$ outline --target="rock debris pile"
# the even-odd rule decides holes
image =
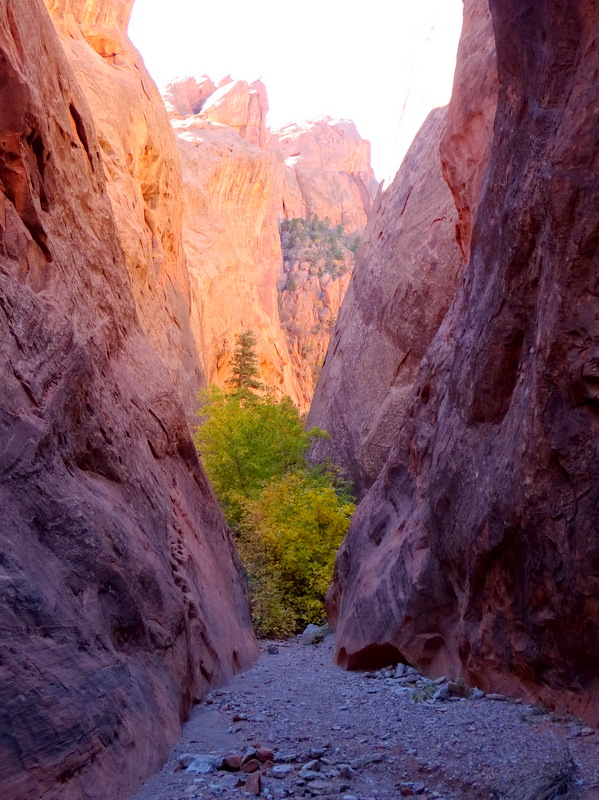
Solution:
[[[343,800],[378,800],[414,796],[424,800],[502,800],[533,775],[545,775],[566,759],[573,759],[580,798],[598,800],[593,788],[599,781],[596,731],[573,719],[548,714],[544,709],[528,706],[503,695],[485,693],[457,679],[427,679],[403,663],[373,672],[346,672],[332,664],[333,636],[322,643],[308,646],[299,640],[265,644],[260,660],[251,670],[236,678],[232,686],[215,691],[205,702],[197,706],[185,727],[182,741],[172,752],[162,772],[148,780],[132,800],[240,800],[259,795],[267,800],[316,797]]]

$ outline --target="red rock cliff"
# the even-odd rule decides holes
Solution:
[[[134,0],[45,0],[62,39],[63,46],[90,107],[98,135],[109,194],[142,326],[156,350],[163,359],[183,398],[187,410],[191,415],[197,407],[196,394],[204,379],[190,324],[190,287],[182,241],[182,200],[181,169],[174,137],[163,102],[138,53],[127,37],[126,28]]]
[[[265,125],[268,103],[265,88],[261,82],[230,81],[218,88],[205,77],[199,82],[191,78],[169,85],[166,96],[183,166],[185,201],[184,236],[188,267],[191,276],[192,328],[208,382],[226,386],[236,335],[249,327],[255,332],[262,379],[278,393],[288,395],[305,412],[312,398],[315,376],[331,334],[325,320],[336,317],[348,280],[329,280],[327,286],[295,280],[296,291],[287,293],[279,228],[282,218],[306,217],[315,211],[339,222],[343,217],[351,231],[365,226],[371,191],[376,186],[369,161],[369,144],[360,138],[353,123],[322,122],[293,127],[301,141],[303,169],[284,164],[280,144]],[[312,187],[318,195],[320,205],[311,206],[305,198],[305,187]]]
[[[331,438],[314,444],[313,455],[317,460],[329,459],[343,467],[352,480],[358,493],[363,494],[375,480],[389,453],[400,414],[410,393],[422,357],[438,328],[453,297],[462,269],[462,261],[454,237],[457,218],[451,195],[442,177],[438,155],[440,139],[445,129],[446,109],[439,109],[432,112],[417,136],[391,186],[377,197],[347,294],[343,304],[310,410],[308,424],[328,430]]]
[[[597,162],[598,54],[599,6],[573,0],[549,7],[542,1],[491,0],[498,64],[499,100],[488,174],[474,222],[470,260],[458,295],[425,357],[390,458],[359,509],[338,559],[330,606],[338,628],[338,660],[351,667],[402,657],[434,674],[455,673],[485,689],[518,694],[599,722],[597,577],[599,550],[597,545],[599,397],[599,294],[597,290],[599,182],[590,166]]]
[[[240,568],[229,534],[191,443],[182,407],[163,366],[139,324],[131,284],[103,174],[103,158],[90,111],[41,0],[0,0],[0,365],[0,502],[3,520],[0,532],[0,794],[4,800],[93,800],[127,797],[148,773],[159,768],[192,702],[211,684],[223,681],[254,657],[255,647]]]

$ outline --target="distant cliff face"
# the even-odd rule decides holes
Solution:
[[[329,610],[337,625],[339,662],[352,667],[403,658],[435,674],[458,674],[484,689],[517,694],[599,721],[596,579],[599,556],[595,519],[599,503],[598,400],[599,306],[597,286],[599,183],[587,166],[597,160],[597,97],[599,6],[567,3],[549,9],[542,1],[491,0],[498,66],[498,104],[489,167],[472,225],[471,254],[460,289],[422,363],[387,463],[361,505],[338,557]]]
[[[182,241],[181,169],[174,137],[162,100],[139,55],[126,36],[126,29],[133,1],[45,0],[62,39],[63,46],[92,112],[101,150],[108,191],[142,326],[175,381],[190,415],[196,409],[196,393],[204,380],[190,325],[190,288]]]
[[[439,145],[446,123],[446,110],[440,109],[432,112],[417,136],[391,186],[378,196],[364,237],[357,264],[344,301],[310,411],[308,423],[328,430],[331,438],[315,443],[313,455],[319,460],[329,459],[343,467],[352,480],[358,493],[363,494],[375,480],[385,462],[394,439],[398,417],[402,414],[421,360],[452,300],[462,269],[461,254],[455,242],[456,213],[451,194],[443,179],[438,157]]]
[[[98,137],[88,103],[63,50],[44,5],[38,0],[0,1],[0,363],[2,387],[0,394],[0,643],[1,793],[3,800],[128,797],[145,775],[159,768],[193,700],[249,662],[256,653],[241,570],[229,534],[191,443],[181,402],[162,363],[141,326],[121,239],[123,231],[113,196],[109,198],[104,174],[109,158]],[[95,11],[85,2],[86,18],[124,20],[115,12],[128,6],[120,2]],[[161,220],[156,227],[156,249],[165,246],[163,231]],[[131,169],[143,172],[133,147]],[[74,50],[90,46],[78,37],[71,43]]]
[[[341,224],[350,230],[363,229],[378,187],[370,162],[370,144],[359,136],[355,124],[350,121],[322,117],[301,125],[293,123],[273,132],[273,145],[279,150],[286,165],[292,169],[302,200],[304,214],[289,214],[285,216],[301,216],[308,218],[315,214],[321,218],[329,217],[333,224]]]
[[[279,226],[283,219],[306,219],[318,212],[354,234],[365,226],[372,193],[376,187],[369,161],[369,144],[360,138],[353,123],[327,120],[294,127],[305,156],[286,163],[278,135],[272,136],[266,125],[268,103],[265,88],[261,82],[226,81],[218,88],[205,76],[201,80],[189,79],[168,86],[165,97],[171,115],[183,166],[185,198],[184,236],[188,267],[191,277],[192,327],[208,383],[227,384],[236,335],[249,327],[255,332],[262,379],[278,393],[289,395],[302,411],[307,410],[332,329],[331,320],[335,318],[349,280],[339,275],[317,276],[318,289],[314,280],[302,281],[303,265],[299,263],[293,292],[287,290],[288,272],[294,269],[294,263],[284,264]],[[348,269],[353,267],[353,253],[349,253]],[[318,205],[311,202],[312,195],[319,198]]]

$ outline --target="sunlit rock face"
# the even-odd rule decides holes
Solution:
[[[491,0],[498,65],[498,104],[489,167],[473,225],[470,260],[457,296],[424,358],[407,409],[398,426],[393,450],[381,474],[360,506],[338,560],[328,608],[337,625],[339,662],[351,667],[401,657],[433,674],[458,674],[484,689],[519,695],[599,722],[597,575],[599,556],[596,519],[599,505],[598,326],[597,254],[599,222],[599,182],[589,166],[597,161],[598,55],[599,6],[569,3],[550,8],[540,0],[523,5],[517,0]]]
[[[217,126],[202,118],[192,116],[174,124],[184,173],[185,211],[184,238],[192,284],[192,324],[199,350],[202,354],[207,381],[225,387],[231,375],[230,363],[235,347],[235,335],[249,328],[255,333],[262,381],[280,395],[287,394],[303,409],[309,400],[303,394],[293,368],[279,317],[277,283],[282,261],[278,221],[277,183],[279,167],[268,152],[243,139],[236,130],[223,124]]]
[[[477,0],[465,0],[463,30],[460,42],[451,104],[449,108],[446,129],[441,141],[440,151],[443,173],[452,192],[458,213],[456,237],[466,263],[470,254],[473,222],[480,198],[490,154],[497,101],[497,66],[491,16],[488,4]]]
[[[395,437],[398,421],[412,388],[422,358],[452,301],[463,267],[460,252],[455,241],[456,214],[451,194],[442,176],[438,152],[447,117],[447,109],[437,109],[431,113],[415,140],[391,186],[377,197],[349,288],[342,307],[310,411],[308,423],[328,430],[331,438],[314,444],[313,456],[319,461],[328,458],[343,467],[361,496],[374,482],[386,460]]]
[[[180,392],[189,413],[195,411],[197,390],[204,382],[190,326],[190,288],[182,241],[182,202],[181,169],[174,137],[162,100],[139,55],[126,36],[126,28],[133,1],[111,0],[46,0],[62,40],[63,46],[91,110],[98,135],[109,194],[142,326],[156,350],[163,359]]]
[[[274,132],[273,139],[287,166],[292,168],[302,198],[304,213],[300,215],[307,218],[314,214],[322,218],[328,216],[335,225],[339,223],[351,230],[363,229],[378,187],[370,162],[370,143],[361,138],[353,122],[322,117],[303,124],[290,124]]]
[[[88,104],[40,0],[0,0],[0,365],[2,381],[0,396],[0,731],[0,794],[4,800],[103,800],[129,797],[144,776],[160,767],[194,699],[251,661],[256,653],[240,566],[222,517],[189,438],[184,411],[163,364],[142,329],[104,176],[105,151],[101,149]]]
[[[165,98],[171,114],[183,166],[185,201],[184,237],[192,292],[192,326],[207,382],[226,387],[237,334],[249,328],[255,332],[262,380],[279,395],[289,395],[302,411],[308,410],[316,377],[333,328],[326,321],[336,318],[349,279],[296,281],[296,292],[286,292],[287,279],[282,258],[279,224],[283,218],[304,218],[317,213],[339,223],[344,218],[350,231],[365,227],[371,192],[376,188],[369,161],[369,144],[360,138],[352,123],[307,123],[301,141],[314,173],[314,191],[324,198],[320,206],[311,206],[306,200],[309,182],[299,166],[285,164],[279,140],[266,126],[268,99],[262,82],[226,81],[217,88],[205,76],[199,81],[189,79],[169,85]],[[322,134],[323,126],[332,132],[329,150]],[[356,178],[341,170],[355,171]]]

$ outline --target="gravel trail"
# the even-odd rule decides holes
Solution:
[[[455,696],[469,691],[458,684],[432,682],[410,670],[384,670],[373,673],[343,671],[332,663],[333,637],[317,645],[305,645],[298,639],[280,643],[264,643],[259,661],[229,686],[215,691],[192,711],[179,743],[173,748],[161,773],[149,778],[131,800],[182,800],[193,797],[208,800],[247,800],[258,793],[267,800],[289,797],[330,797],[339,800],[389,800],[405,796],[417,796],[423,800],[518,800],[526,796],[525,786],[538,775],[545,775],[571,758],[575,766],[575,794],[582,800],[599,800],[599,737],[596,731],[571,718],[561,718],[535,708],[476,691],[468,699]],[[221,769],[221,760],[230,755],[229,769],[234,769],[242,759],[248,772]]]

